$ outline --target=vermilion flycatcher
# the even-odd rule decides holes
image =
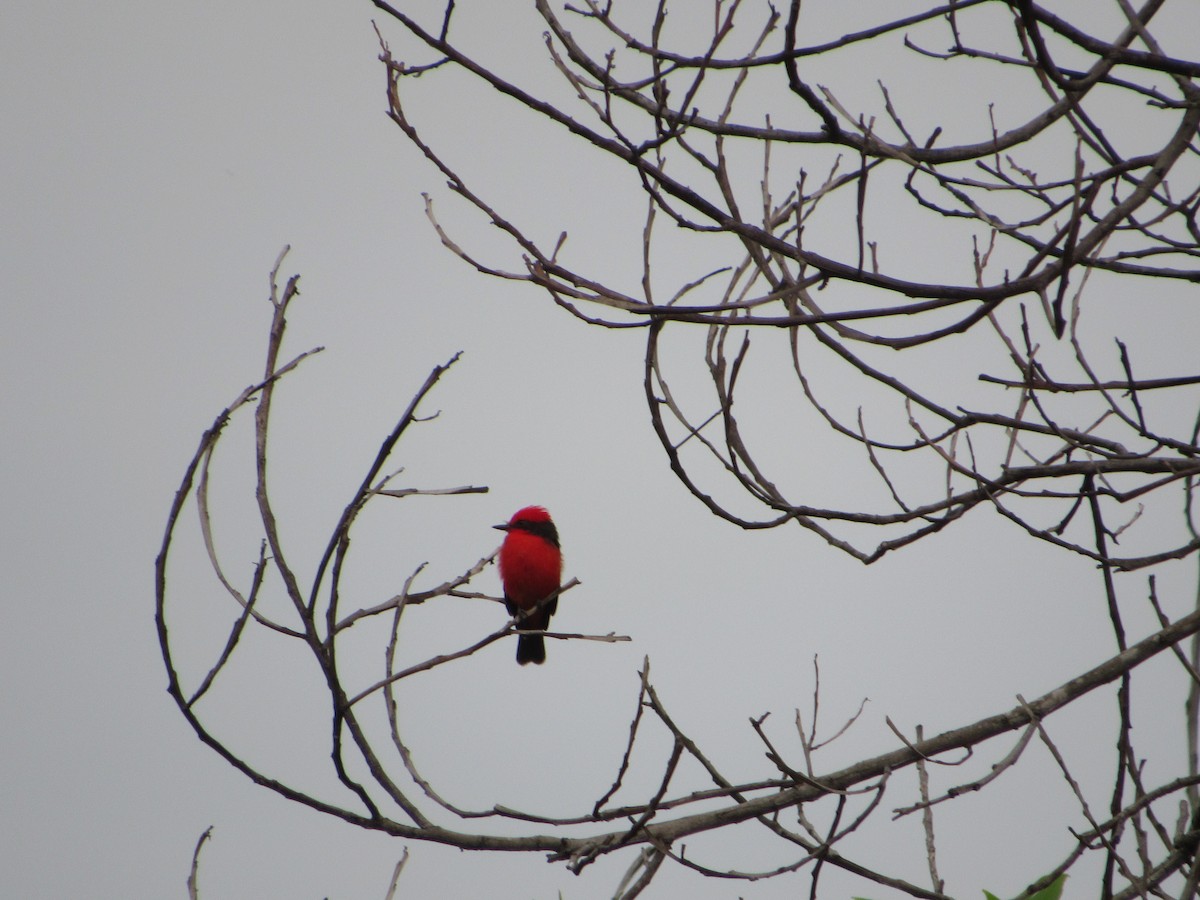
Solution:
[[[520,630],[545,631],[557,607],[557,595],[547,602],[541,603],[559,589],[561,583],[562,559],[557,530],[547,510],[539,506],[530,506],[518,510],[508,523],[494,526],[507,533],[499,552],[499,570],[505,596],[506,607],[510,615],[516,616],[519,610],[527,613],[536,608],[536,612],[518,621]],[[542,634],[523,634],[518,637],[516,660],[521,666],[528,663],[543,664],[546,658],[544,640]]]

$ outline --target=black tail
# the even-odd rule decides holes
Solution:
[[[521,666],[532,662],[539,665],[544,663],[546,659],[545,643],[542,634],[523,634],[518,636],[516,659]]]

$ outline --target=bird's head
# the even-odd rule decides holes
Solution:
[[[517,511],[507,523],[492,526],[497,529],[505,532],[518,531],[538,535],[557,547],[559,543],[557,530],[547,510],[540,506],[527,506]]]
[[[527,506],[517,511],[507,523],[494,526],[498,530],[507,531],[516,527],[521,523],[535,524],[540,523],[548,523],[552,521],[551,516],[545,508],[540,506]]]

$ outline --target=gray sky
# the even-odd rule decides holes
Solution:
[[[325,345],[279,388],[272,474],[285,535],[307,571],[381,440],[431,368],[464,351],[424,407],[442,414],[414,431],[395,457],[405,487],[489,486],[489,494],[380,503],[354,543],[353,606],[380,602],[427,560],[427,588],[495,549],[494,525],[528,502],[553,511],[577,589],[564,598],[555,625],[570,631],[630,634],[631,643],[550,642],[546,667],[517,669],[510,640],[402,692],[414,750],[427,776],[471,809],[503,804],[563,815],[583,811],[612,782],[645,655],[671,713],[738,779],[770,774],[747,720],[769,711],[773,736],[795,751],[793,710],[810,708],[813,654],[821,655],[823,721],[832,729],[870,697],[863,719],[817,768],[827,770],[896,746],[883,718],[935,732],[1008,707],[1109,656],[1112,638],[1091,613],[1102,600],[1093,571],[981,515],[868,569],[797,529],[746,535],[709,516],[671,476],[647,422],[641,388],[642,333],[589,330],[533,291],[480,278],[441,247],[423,215],[422,190],[462,241],[499,254],[500,247],[388,121],[370,4],[15,4],[0,14],[0,292],[2,553],[7,604],[0,640],[0,822],[0,894],[25,898],[182,896],[196,838],[214,825],[200,868],[205,898],[383,897],[404,842],[357,830],[257,788],[198,741],[169,699],[153,621],[153,565],[171,499],[203,429],[261,370],[269,312],[266,275],[282,246],[292,245],[282,274],[301,273],[284,355]],[[514,132],[507,111],[431,82],[413,102],[432,138],[456,149],[503,208],[519,211],[543,241],[567,226],[579,260],[636,275],[638,241],[618,229],[626,187],[605,195],[607,170],[585,155],[561,166],[561,135]],[[262,636],[210,707],[223,732],[266,771],[327,788],[327,722],[313,673],[293,650]],[[1029,803],[1073,804],[1045,758],[1011,775],[1011,807],[970,800],[942,808],[942,872],[956,893],[1016,892],[1070,849],[1061,818],[1029,822]],[[632,856],[607,858],[577,878],[538,857],[486,856],[412,843],[401,896],[608,897]],[[248,478],[253,456],[248,417],[232,426],[214,462],[216,531],[224,563],[246,583],[258,549]],[[227,602],[205,569],[192,515],[173,563],[181,650],[197,678],[224,636],[204,612]],[[503,623],[499,607],[464,601],[416,611],[405,648],[413,657],[460,647]],[[663,874],[658,896],[792,897],[808,883],[792,877],[755,885],[709,882],[677,870]],[[870,862],[922,879],[921,835],[912,827],[861,844]],[[713,865],[768,867],[788,860],[782,848],[741,847],[734,838],[693,842]],[[658,734],[625,800],[655,784],[666,746]],[[799,436],[795,471],[821,491],[842,474],[814,464]],[[359,678],[368,685],[383,668],[378,646],[364,639]],[[499,50],[537,53],[539,28]],[[596,214],[562,220],[599,186]],[[1066,746],[1094,739],[1077,723],[1058,734]],[[1110,773],[1080,769],[1099,792]],[[496,592],[492,568],[475,585]],[[912,800],[910,783],[890,803]]]

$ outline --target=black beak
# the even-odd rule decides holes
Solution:
[[[499,530],[507,532],[511,527],[507,524],[500,524],[493,526],[493,528]]]

